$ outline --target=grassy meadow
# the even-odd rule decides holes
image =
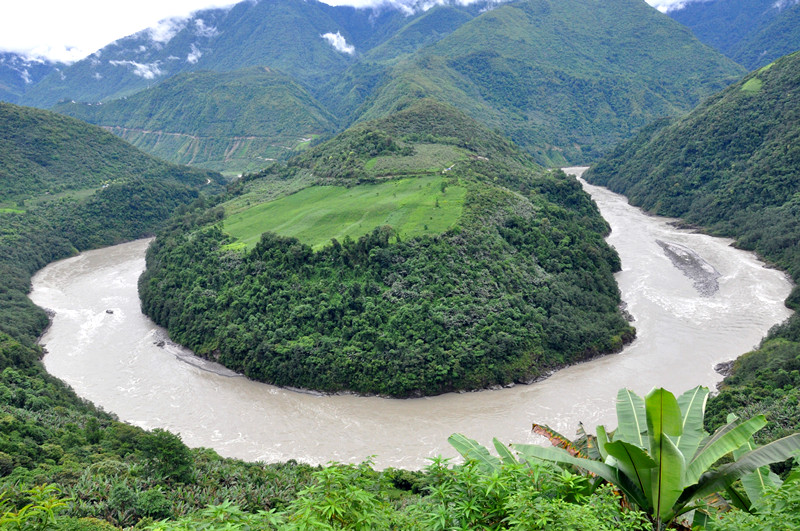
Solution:
[[[283,236],[294,237],[318,250],[334,238],[341,241],[348,236],[354,240],[381,225],[390,225],[396,229],[402,238],[441,233],[456,224],[461,215],[466,191],[463,186],[449,185],[445,175],[414,178],[394,179],[380,184],[365,184],[351,187],[337,186],[314,186],[270,202],[256,205],[231,215],[224,221],[224,230],[237,239],[240,246],[253,247],[266,230]]]

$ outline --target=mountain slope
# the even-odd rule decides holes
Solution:
[[[0,100],[12,103],[17,103],[28,89],[61,66],[65,66],[38,60],[31,60],[17,54],[8,52],[0,52]]]
[[[670,11],[669,16],[690,28],[701,41],[717,49],[727,56],[750,69],[762,66],[782,56],[800,49],[800,4],[795,0],[714,0],[688,3],[681,9]]]
[[[505,131],[516,143],[535,153],[541,162],[557,164],[590,160],[655,117],[679,113],[691,108],[703,97],[727,85],[743,73],[741,68],[698,42],[687,30],[643,3],[632,0],[573,0],[567,1],[534,0],[502,5],[464,24],[450,34],[387,71],[382,83],[354,113],[366,120],[390,113],[414,98],[428,96],[452,103],[488,126]]]
[[[795,282],[800,281],[800,101],[800,53],[794,53],[754,72],[735,85],[708,100],[687,116],[651,125],[636,138],[619,146],[610,156],[584,174],[588,180],[627,195],[632,203],[659,214],[680,217],[718,234],[735,238],[738,246],[756,251],[768,260],[789,272]],[[713,423],[717,425],[725,422],[725,414],[735,407],[748,413],[768,411],[775,422],[763,436],[771,440],[796,430],[800,424],[800,412],[797,407],[799,382],[797,361],[800,354],[800,318],[796,312],[788,322],[772,330],[759,349],[738,359],[714,406]],[[800,289],[795,287],[786,304],[796,310],[800,307]]]
[[[87,58],[61,70],[57,75],[51,75],[29,90],[22,100],[27,105],[49,107],[64,99],[87,102],[94,102],[127,96],[180,72],[207,70],[222,72],[253,66],[265,66],[279,70],[308,85],[315,86],[331,79],[355,61],[358,53],[375,45],[392,29],[406,23],[404,16],[394,8],[377,11],[347,7],[332,7],[314,0],[264,0],[256,2],[244,1],[228,9],[214,9],[197,12],[191,19],[167,21],[157,28],[143,31],[110,44]],[[344,44],[355,46],[353,52],[335,48],[333,37],[337,33],[344,38]]]
[[[619,294],[613,278],[619,259],[603,240],[608,227],[575,179],[537,167],[529,156],[455,109],[425,99],[385,119],[358,125],[290,161],[286,166],[276,165],[240,184],[238,195],[224,204],[223,227],[176,222],[172,230],[159,236],[148,255],[148,270],[139,282],[143,309],[176,340],[253,378],[279,385],[330,391],[348,390],[397,396],[435,394],[458,389],[475,389],[533,379],[558,366],[619,348],[634,332],[618,312]]]
[[[221,177],[215,173],[174,166],[147,155],[109,133],[76,119],[52,112],[4,103],[0,104],[0,203],[67,191],[99,187],[105,184],[141,179],[159,179],[166,178],[200,186],[208,181],[217,181]]]
[[[316,135],[327,135],[335,131],[335,119],[300,86],[285,75],[265,67],[255,67],[226,73],[196,72],[179,74],[150,89],[144,90],[132,96],[98,105],[67,103],[57,105],[54,110],[104,127],[147,152],[175,163],[188,164],[239,173],[263,168],[265,159],[285,158],[287,152]]]

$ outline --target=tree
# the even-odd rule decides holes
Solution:
[[[736,418],[710,435],[702,428],[708,389],[698,386],[677,398],[664,388],[654,389],[643,399],[629,390],[620,389],[617,399],[618,428],[613,433],[598,425],[596,436],[586,435],[579,444],[574,444],[546,427],[533,426],[561,447],[547,448],[535,445],[515,444],[511,446],[529,463],[544,461],[574,465],[616,486],[630,502],[650,515],[655,531],[665,529],[680,515],[705,506],[704,498],[719,491],[726,491],[734,498],[740,498],[732,483],[741,478],[746,486],[755,475],[768,474],[767,465],[787,459],[800,450],[800,434],[794,434],[760,447],[754,447],[752,435],[767,424],[763,414],[745,421]],[[455,433],[449,441],[465,457],[477,460],[489,468],[498,466],[501,460],[470,439]],[[495,440],[495,446],[505,462],[513,457],[506,447]],[[712,468],[720,458],[734,451],[735,461]],[[734,505],[743,506],[734,499]]]
[[[703,499],[716,492],[730,488],[735,481],[757,471],[764,466],[787,459],[800,449],[800,434],[794,434],[742,453],[734,462],[711,468],[723,456],[752,444],[752,435],[766,425],[765,417],[760,415],[745,421],[734,419],[710,436],[702,427],[708,388],[698,386],[677,398],[664,388],[654,389],[643,399],[629,390],[623,389],[618,393],[617,404],[618,429],[608,433],[602,425],[597,427],[596,446],[601,460],[574,456],[564,449],[520,444],[512,446],[527,459],[542,459],[553,462],[574,464],[617,486],[630,501],[649,514],[656,530],[664,529],[678,516],[704,506]]]
[[[157,427],[142,441],[141,449],[153,471],[165,479],[172,478],[180,482],[186,482],[190,477],[194,461],[190,451],[181,441],[180,437]]]

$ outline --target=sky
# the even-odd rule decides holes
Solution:
[[[53,61],[74,62],[118,39],[145,29],[156,26],[159,21],[175,17],[186,17],[194,11],[215,7],[226,7],[238,2],[235,0],[3,0],[0,10],[0,51],[10,51],[31,57],[47,58]],[[662,11],[684,3],[688,0],[645,0]],[[365,6],[376,0],[322,0],[329,4]],[[400,3],[405,0],[390,0]]]

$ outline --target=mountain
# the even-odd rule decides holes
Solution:
[[[743,69],[698,42],[685,28],[638,0],[567,0],[531,0],[504,4],[480,3],[464,6],[454,3],[408,13],[388,6],[366,9],[327,6],[316,1],[263,0],[238,4],[229,9],[201,11],[188,20],[174,21],[116,42],[93,55],[43,80],[25,93],[26,103],[48,107],[64,99],[90,103],[119,99],[163,82],[177,73],[202,70],[222,73],[261,65],[284,74],[321,102],[341,126],[389,115],[415,99],[429,96],[456,106],[488,126],[504,132],[544,164],[555,165],[592,160],[654,118],[682,113],[745,73]],[[152,140],[126,134],[129,139],[159,155],[166,152],[167,144],[155,149]],[[109,110],[103,123],[126,129],[127,116],[111,118]],[[191,161],[189,154],[173,160]]]
[[[800,3],[796,0],[713,0],[687,3],[684,7],[668,13],[672,18],[690,28],[700,40],[751,70],[769,63],[782,56],[800,49]]]
[[[165,21],[160,25],[114,42],[88,57],[48,77],[31,89],[22,101],[27,105],[49,107],[64,99],[86,102],[98,102],[130,95],[178,73],[199,70],[223,72],[254,66],[266,66],[281,71],[311,87],[330,80],[354,62],[363,49],[371,47],[406,21],[405,16],[395,9],[372,10],[329,6],[315,0],[262,0],[257,2],[245,1],[226,9],[202,10],[190,18]]]
[[[749,74],[743,80],[705,102],[686,116],[660,122],[648,127],[633,140],[623,143],[609,156],[585,173],[587,180],[627,195],[631,203],[658,214],[679,217],[715,234],[736,238],[737,246],[756,251],[767,260],[788,271],[795,282],[800,281],[800,101],[800,52],[796,52]],[[800,379],[797,372],[800,355],[800,318],[796,312],[786,323],[772,330],[759,349],[738,359],[715,402],[715,425],[721,424],[731,409],[771,412],[776,421],[763,436],[771,439],[796,430],[800,425],[800,412],[797,408]],[[800,310],[800,288],[795,287],[786,305]]]
[[[298,156],[237,183],[234,196],[210,216],[222,225],[178,220],[152,246],[139,285],[143,311],[167,328],[172,338],[252,378],[284,386],[399,396],[430,395],[458,389],[476,389],[534,379],[555,367],[618,349],[634,335],[618,308],[620,296],[612,275],[620,261],[603,239],[609,228],[575,179],[558,172],[545,171],[519,149],[454,108],[431,100],[422,100],[384,119],[359,124]]]
[[[104,185],[142,179],[169,179],[193,185],[202,185],[209,181],[219,182],[220,176],[216,173],[185,168],[168,164],[142,152],[108,132],[79,120],[52,112],[0,102],[0,204],[71,191],[99,188]]]
[[[18,54],[7,52],[0,52],[0,101],[17,103],[28,89],[36,84],[46,76],[64,66],[40,60],[27,58]]]
[[[739,78],[744,72],[739,66],[698,42],[685,28],[638,0],[574,0],[566,1],[532,0],[501,5],[464,23],[448,35],[375,74],[375,88],[361,104],[350,110],[354,118],[371,119],[388,114],[419,97],[431,97],[451,103],[490,127],[503,131],[522,147],[534,153],[540,162],[554,165],[591,160],[656,117],[684,113],[706,96]],[[347,100],[341,93],[332,99]]]
[[[306,146],[311,139],[319,135],[329,136],[336,130],[336,119],[326,110],[300,85],[285,75],[266,67],[252,67],[243,70],[221,73],[207,71],[182,73],[168,79],[152,88],[141,91],[129,97],[98,104],[64,103],[55,106],[53,110],[102,126],[141,149],[174,163],[193,165],[236,173],[262,169],[268,159],[284,158],[296,148]]]

